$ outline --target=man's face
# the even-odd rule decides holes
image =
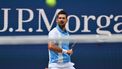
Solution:
[[[60,26],[65,26],[67,22],[67,19],[65,14],[59,14],[56,21]]]

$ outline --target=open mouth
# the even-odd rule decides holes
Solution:
[[[63,21],[59,22],[63,25],[66,23]]]

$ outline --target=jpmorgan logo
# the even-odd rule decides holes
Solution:
[[[3,14],[2,13],[3,17],[2,16],[3,20],[1,21],[2,23],[0,27],[0,32],[7,32],[5,31],[14,32],[32,32],[35,30],[31,27],[29,27],[28,30],[23,27],[25,25],[27,25],[31,23],[31,21],[35,19],[35,18],[38,20],[34,23],[38,24],[35,26],[37,26],[35,31],[38,32],[45,32],[45,28],[44,30],[42,26],[44,26],[44,24],[48,32],[49,31],[51,30],[53,25],[54,25],[57,13],[61,10],[64,10],[62,9],[57,9],[54,14],[54,17],[53,15],[50,22],[49,20],[49,16],[51,15],[47,15],[45,10],[43,9],[34,9],[39,13],[35,13],[39,15],[37,17],[34,16],[35,14],[33,10],[28,8],[17,8],[13,11],[16,11],[17,13],[17,20],[14,21],[17,22],[12,24],[14,25],[9,26],[10,21],[9,23],[10,10],[11,12],[12,10],[11,8],[1,8],[1,10],[0,10]],[[67,24],[66,28],[69,32],[74,33],[80,30],[80,32],[92,32],[91,29],[88,28],[92,26],[89,25],[93,22],[90,21],[95,21],[95,22],[97,26],[96,30],[95,30],[97,34],[111,34],[113,33],[109,30],[102,30],[105,28],[109,27],[111,25],[112,21],[113,20],[114,20],[113,23],[114,21],[114,26],[112,26],[113,31],[116,33],[122,33],[122,22],[118,21],[121,19],[122,19],[122,15],[118,15],[114,16],[113,14],[107,15],[100,15],[96,17],[95,15],[80,15],[80,18],[79,15],[76,15],[72,14],[68,16],[68,20],[69,20]],[[69,24],[72,17],[74,20],[74,29],[70,29],[69,26]],[[24,14],[25,16],[24,12],[28,13],[28,18],[24,19]],[[14,26],[15,23],[17,26],[16,30],[14,27],[11,26]],[[102,24],[103,22],[102,20],[104,19],[104,23],[105,23],[104,25]],[[81,27],[81,23],[83,23],[82,30]],[[83,20],[80,19],[82,18]],[[43,19],[43,23],[42,21]]]

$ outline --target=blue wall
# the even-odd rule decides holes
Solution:
[[[0,8],[11,8],[11,10],[9,13],[9,27],[11,27],[11,26],[16,29],[17,29],[17,20],[18,14],[16,10],[16,8],[27,8],[32,9],[35,15],[34,18],[30,23],[29,25],[27,24],[23,26],[25,27],[23,28],[28,29],[28,26],[34,27],[32,28],[37,29],[37,25],[38,15],[37,8],[44,9],[50,21],[51,21],[52,18],[57,8],[58,9],[63,9],[68,12],[69,15],[74,14],[72,15],[77,15],[80,19],[81,15],[94,15],[97,17],[101,15],[108,15],[108,16],[112,14],[115,16],[120,15],[122,15],[122,1],[120,0],[78,0],[80,1],[72,0],[58,0],[56,7],[52,8],[50,8],[45,4],[44,0],[0,0]],[[74,49],[74,53],[72,56],[72,60],[75,64],[76,69],[122,69],[122,65],[121,67],[122,61],[122,43],[97,43],[99,44],[94,43],[92,44],[77,44],[77,45]],[[48,64],[48,53],[47,46],[46,44],[42,45],[43,44],[33,45],[29,45],[31,44],[23,45],[0,45],[0,69],[44,69]],[[0,36],[10,35],[14,36],[15,35],[47,35],[48,33],[47,29],[46,29],[43,21],[42,21],[44,32],[37,32],[35,31],[30,33],[26,31],[27,32],[18,32],[12,31],[14,32],[9,32],[8,30],[5,32],[0,32]],[[91,24],[89,28],[93,30],[91,31],[93,32],[87,33],[80,32],[82,28],[78,31],[75,33],[70,33],[73,34],[96,34],[96,28],[97,28],[96,24]],[[0,29],[2,29],[3,23],[3,13],[0,9]],[[108,30],[112,31],[112,33],[115,33],[111,27],[113,27],[114,23],[115,23],[114,20],[111,20],[111,24],[109,28],[105,28]],[[81,27],[83,23],[82,18],[81,17]],[[27,16],[28,17],[29,16],[25,14],[25,20]],[[94,23],[96,22],[94,21],[93,21]]]
[[[76,47],[74,49],[74,54],[72,56],[72,62],[76,63],[75,64],[76,69],[91,69],[89,68],[94,69],[120,69],[122,68],[121,63],[122,65],[122,54],[121,56],[122,52],[122,43],[108,43],[102,44],[98,43],[100,44],[76,44]],[[43,68],[47,67],[48,61],[48,56],[47,45],[12,45],[14,46],[10,45],[1,45],[0,48],[0,68],[3,69],[45,69]]]

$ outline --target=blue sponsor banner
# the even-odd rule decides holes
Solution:
[[[80,1],[72,0],[57,0],[57,2],[56,6],[52,8],[47,6],[45,2],[45,0],[1,0],[0,3],[0,36],[18,36],[23,35],[21,36],[30,35],[47,35],[50,30],[54,27],[56,26],[55,17],[56,19],[56,13],[62,9],[66,11],[69,15],[69,19],[67,29],[70,33],[71,34],[101,34],[104,32],[107,34],[121,34],[122,32],[122,5],[122,1],[120,0],[78,0]],[[75,46],[74,53],[72,56],[72,60],[75,64],[76,69],[122,69],[122,65],[121,67],[122,61],[122,48],[121,43],[91,43],[89,44],[77,44],[77,48]],[[0,45],[0,69],[44,69],[48,64],[48,53],[47,44],[35,44],[29,45],[31,44],[23,45],[25,44],[21,45]]]
[[[45,1],[37,0],[36,1],[32,0],[27,1],[17,0],[10,1],[6,0],[2,0],[0,3],[1,4],[0,7],[0,31],[1,35],[41,35],[39,34],[47,35],[48,33],[56,24],[55,20],[57,12],[63,9],[69,14],[69,19],[67,29],[70,33],[77,34],[99,34],[101,30],[102,31],[108,31],[105,33],[109,34],[108,33],[114,34],[119,33],[119,35],[122,31],[121,30],[122,13],[121,15],[121,1],[117,0],[118,1],[113,1],[109,0],[105,1],[96,1],[98,0],[90,1],[80,1],[76,2],[72,0],[68,1],[57,1],[57,5],[55,7],[51,8],[46,5]]]

